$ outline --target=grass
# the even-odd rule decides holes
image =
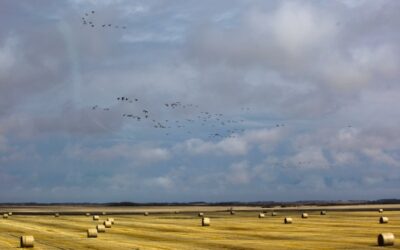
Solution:
[[[252,212],[238,212],[234,215],[224,212],[206,212],[206,216],[211,218],[211,227],[201,227],[201,219],[195,213],[189,214],[151,215],[112,215],[100,216],[100,221],[93,221],[91,216],[61,216],[57,218],[53,216],[26,216],[14,215],[6,219],[0,219],[0,249],[18,249],[20,235],[33,235],[35,239],[35,249],[131,249],[232,249],[240,250],[249,249],[379,249],[376,242],[378,233],[391,232],[400,239],[400,211],[385,211],[383,215],[389,217],[389,224],[379,224],[379,218],[382,214],[375,212],[328,212],[324,217],[317,212],[308,212],[309,216],[306,220],[301,218],[301,212],[279,212],[277,217],[271,217],[269,212],[265,218],[258,219],[259,212]],[[105,233],[99,233],[98,238],[86,238],[86,230],[102,223],[108,217],[115,218],[115,225]],[[293,217],[293,224],[282,224],[285,216]],[[396,244],[389,249],[400,249],[400,243]]]

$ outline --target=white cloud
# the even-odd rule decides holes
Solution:
[[[122,10],[123,14],[124,15],[128,17],[128,16],[137,14],[142,13],[148,12],[149,11],[149,7],[144,5],[138,4],[135,5],[123,6]]]
[[[192,154],[209,154],[220,155],[243,156],[247,154],[252,147],[257,146],[262,150],[265,151],[274,147],[278,141],[284,137],[284,132],[279,129],[253,129],[246,132],[242,134],[234,134],[234,137],[225,138],[220,140],[216,142],[212,141],[206,141],[199,139],[191,139],[187,140],[183,143],[177,145],[176,147],[178,151],[183,149]]]
[[[375,185],[383,182],[384,180],[385,179],[380,176],[367,176],[363,177],[363,183],[369,186],[371,185]]]
[[[171,42],[169,43],[176,42],[181,42],[183,38],[181,34],[174,34],[168,33],[164,34],[156,33],[144,33],[140,34],[134,33],[136,34],[131,34],[123,35],[121,39],[122,42],[131,43],[166,43]]]
[[[9,37],[4,40],[3,39],[3,44],[0,44],[0,78],[1,80],[1,75],[3,75],[13,67],[14,67],[17,61],[18,53],[17,54],[18,46],[18,41],[16,37]]]
[[[248,149],[246,143],[238,138],[227,138],[215,143],[208,141],[204,141],[200,139],[191,139],[187,140],[183,143],[176,146],[176,151],[180,151],[182,148],[191,154],[196,155],[205,154],[226,155],[224,154],[235,156],[241,155],[245,155]]]
[[[347,7],[352,8],[358,8],[367,3],[371,3],[371,1],[367,0],[340,0],[340,2],[341,2],[347,6]],[[385,2],[383,1],[375,1],[373,2],[377,2],[373,4],[375,4],[381,2]]]
[[[73,4],[83,5],[94,6],[106,6],[111,5],[120,4],[126,1],[124,0],[104,0],[100,1],[94,0],[68,0]]]
[[[371,159],[376,162],[385,164],[386,165],[395,166],[399,167],[400,165],[400,161],[395,159],[391,156],[383,151],[382,149],[378,148],[368,148],[368,145],[367,148],[362,149],[362,151],[365,155]]]
[[[142,165],[156,163],[168,160],[171,158],[170,153],[167,149],[158,147],[152,147],[140,145],[116,144],[108,147],[99,147],[95,148],[89,147],[83,147],[79,145],[72,146],[65,149],[65,154],[70,158],[87,160],[96,162],[99,161],[112,161],[122,159],[131,161],[133,165]]]
[[[262,129],[252,130],[246,131],[242,137],[242,139],[248,143],[249,144],[257,145],[262,151],[267,152],[275,148],[275,147],[280,141],[286,137],[288,132],[286,128],[276,128],[274,129]]]
[[[172,179],[170,177],[166,176],[165,176],[154,177],[156,178],[147,179],[145,182],[145,184],[152,187],[152,188],[156,187],[164,189],[171,189],[174,187],[174,183]]]
[[[322,176],[312,175],[304,175],[304,176],[299,184],[299,187],[307,189],[307,192],[323,192],[327,187],[327,186],[323,177]]]
[[[249,167],[247,162],[238,162],[240,163],[235,163],[230,166],[226,173],[226,180],[230,183],[237,185],[240,184],[248,184],[251,180],[252,177],[250,171],[250,167]]]
[[[359,163],[359,160],[357,156],[356,156],[354,152],[337,152],[333,151],[332,153],[331,151],[331,155],[335,164],[342,165],[342,166],[347,165],[354,165]]]
[[[322,73],[321,78],[337,91],[343,92],[358,90],[367,87],[368,85],[373,86],[381,85],[377,82],[377,78],[381,81],[390,81],[399,76],[399,70],[400,66],[399,59],[394,55],[398,53],[398,48],[395,47],[389,44],[381,44],[372,46],[368,45],[360,45],[354,48],[348,48],[346,52],[338,53],[326,58],[325,63],[317,65],[318,71]]]
[[[325,47],[327,43],[335,37],[337,30],[334,22],[331,18],[328,12],[324,12],[324,10],[314,8],[313,6],[296,2],[284,2],[272,15],[266,14],[259,15],[252,13],[252,26],[261,28],[261,32],[266,31],[269,36],[270,34],[276,45],[282,49],[282,52],[290,58],[298,58],[303,57],[321,47],[321,46]],[[269,31],[262,27],[269,27]]]
[[[290,157],[285,161],[287,165],[295,167],[299,169],[325,169],[329,168],[329,163],[323,153],[322,149],[316,146],[310,146],[312,147],[303,148],[298,151],[295,155]]]
[[[7,151],[9,147],[7,141],[6,137],[0,133],[0,153],[5,152]]]

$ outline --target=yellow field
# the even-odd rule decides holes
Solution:
[[[327,215],[322,216],[317,212],[308,211],[309,218],[302,220],[300,211],[292,212],[278,211],[278,216],[272,218],[269,212],[264,219],[259,219],[257,211],[240,211],[231,216],[228,212],[206,212],[205,216],[211,218],[211,227],[201,227],[201,221],[196,213],[174,214],[152,214],[148,216],[138,215],[114,215],[100,216],[100,222],[93,221],[91,216],[61,216],[57,218],[47,215],[34,216],[14,215],[7,219],[0,218],[0,249],[15,249],[19,247],[19,235],[33,235],[35,239],[35,249],[162,249],[307,249],[377,249],[376,239],[378,234],[384,232],[392,232],[400,240],[400,211],[386,211],[382,214],[375,211],[365,212],[338,212],[328,211]],[[99,238],[86,238],[86,230],[94,227],[108,217],[114,217],[115,225],[105,233],[99,233]],[[379,224],[378,220],[381,215],[389,217],[389,224]],[[293,224],[283,224],[283,219],[286,215],[293,218]],[[390,249],[400,249],[400,241],[395,243]]]

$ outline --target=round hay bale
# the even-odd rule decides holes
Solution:
[[[97,225],[96,228],[98,233],[102,233],[106,232],[106,229],[104,225]]]
[[[265,214],[264,213],[260,213],[258,217],[261,218],[265,218]]]
[[[102,212],[102,215],[106,215],[106,212]]]
[[[271,212],[271,216],[277,216],[277,213],[275,212]]]
[[[88,229],[87,232],[87,237],[90,238],[97,238],[97,235],[98,233],[96,228],[93,229],[92,227],[92,229]]]
[[[326,211],[322,211],[321,210],[320,215],[326,215]]]
[[[9,216],[7,213],[5,214],[3,214],[3,219],[7,219]]]
[[[380,234],[379,234],[377,239],[379,247],[380,246],[389,246],[394,245],[395,237],[393,233],[382,233]]]
[[[389,222],[389,218],[387,217],[382,217],[384,216],[380,217],[379,222],[381,224],[385,224]]]
[[[8,215],[11,216],[14,214],[11,212],[9,212]]]
[[[381,207],[378,211],[379,213],[383,213],[383,209]]]
[[[204,217],[202,219],[202,226],[210,226],[210,218]]]
[[[60,216],[59,213],[55,213],[54,215],[55,217],[59,217]]]
[[[113,225],[114,223],[114,218],[107,218],[107,221],[110,221]]]
[[[198,217],[203,217],[204,215],[204,213],[203,212],[199,212],[198,215]]]
[[[111,228],[112,226],[112,222],[107,220],[108,221],[104,221],[103,223],[106,228]]]
[[[98,215],[94,215],[93,218],[94,221],[98,221],[100,218]]]
[[[88,216],[92,215],[89,213],[84,214],[87,216]]]
[[[300,217],[304,218],[308,218],[308,214],[306,213],[302,213],[302,216]]]
[[[292,218],[288,217],[285,217],[284,222],[284,224],[292,224],[293,221]]]
[[[145,213],[144,211],[144,216],[148,216],[149,214],[150,213],[146,211]]]
[[[231,210],[230,213],[231,215],[235,215],[235,211]]]
[[[34,247],[34,237],[32,236],[21,236],[20,239],[20,247],[23,248],[30,248]]]

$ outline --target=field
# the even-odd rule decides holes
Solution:
[[[177,208],[169,208],[169,212],[164,210],[148,209],[150,216],[143,216],[140,212],[145,210],[134,210],[135,214],[123,214],[120,209],[109,210],[103,209],[109,215],[100,215],[100,221],[97,222],[82,214],[70,215],[63,215],[63,211],[78,213],[85,211],[94,212],[93,208],[89,209],[82,208],[76,209],[51,208],[41,209],[11,209],[15,214],[6,219],[0,218],[0,249],[19,249],[19,235],[33,235],[35,239],[35,249],[143,249],[293,249],[377,249],[376,239],[378,234],[384,232],[391,232],[400,238],[400,211],[384,211],[383,215],[375,211],[357,211],[357,209],[342,211],[327,210],[327,215],[321,216],[317,209],[307,211],[309,218],[301,219],[301,213],[309,208],[298,208],[290,210],[275,210],[279,214],[273,218],[269,211],[263,219],[258,218],[260,208],[238,208],[235,215],[230,215],[225,208]],[[99,233],[98,238],[87,238],[86,230],[94,227],[108,217],[115,218],[115,224],[105,233]],[[211,218],[211,227],[201,227],[201,220],[197,215],[197,211],[206,211],[205,216]],[[28,210],[36,213],[40,212],[47,213],[51,210],[61,212],[61,216],[57,218],[50,214],[26,215]],[[378,220],[381,215],[389,217],[389,224],[379,224]],[[285,216],[293,217],[293,224],[282,224]],[[390,249],[400,249],[400,243],[396,242],[394,246],[388,247]],[[179,210],[178,214],[172,212]]]

